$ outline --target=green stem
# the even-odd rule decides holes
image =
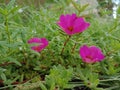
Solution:
[[[72,49],[71,53],[74,53],[74,51],[76,47],[77,43],[75,43]]]
[[[93,68],[92,64],[88,64],[88,68],[89,68],[91,75],[93,72]]]
[[[24,62],[28,61],[27,57],[28,59],[27,54],[27,52],[26,54],[25,48],[23,48],[22,53],[24,58],[23,61]]]
[[[8,17],[6,15],[5,20],[5,28],[7,35],[9,43],[10,45],[10,34],[8,26]]]
[[[29,60],[27,60],[26,63],[26,69],[29,69]]]
[[[71,53],[74,53],[75,49],[77,45],[78,40],[79,42],[79,37],[76,38],[78,38],[75,42],[74,46],[72,48]],[[82,33],[78,34],[79,35]]]
[[[62,55],[65,47],[68,41],[69,41],[71,37],[70,35],[64,43],[64,45],[62,49],[61,54]]]

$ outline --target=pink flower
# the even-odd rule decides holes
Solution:
[[[31,49],[37,52],[39,52],[43,50],[48,44],[48,40],[45,38],[39,38],[36,37],[32,38],[29,40],[28,41],[29,44],[37,44],[37,46],[32,46]]]
[[[83,61],[84,62],[89,63],[93,63],[97,62],[102,61],[105,57],[102,52],[99,48],[95,46],[91,46],[89,47],[85,45],[84,44],[81,48],[80,46],[80,55]]]
[[[63,31],[69,35],[74,35],[72,34],[80,33],[87,29],[90,25],[90,23],[86,22],[83,17],[77,17],[76,14],[71,14],[73,15],[66,14],[68,15],[62,15],[61,14],[60,19],[57,23],[62,29]]]

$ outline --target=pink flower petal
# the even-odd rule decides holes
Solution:
[[[37,52],[39,52],[43,49],[39,46],[32,46],[31,49]]]
[[[101,61],[105,58],[104,54],[102,52],[98,47],[94,46],[89,47],[85,45],[84,44],[81,48],[80,46],[80,55],[83,61],[84,62],[89,63],[93,63]]]
[[[83,45],[80,49],[80,54],[83,59],[87,57],[86,56],[90,54],[89,47],[88,47],[85,45]]]
[[[74,22],[74,30],[75,28],[74,32],[76,33],[80,33],[87,29],[90,25],[90,23],[86,22],[85,22],[83,18],[79,18],[75,20],[77,21]]]
[[[73,15],[67,14],[65,15],[61,15],[59,21],[57,23],[66,34],[71,35],[78,33],[80,33],[87,29],[90,25],[89,23],[85,21],[82,17],[77,17],[76,14],[71,14]]]
[[[33,38],[32,38],[29,40],[28,41],[29,44],[32,44],[37,43],[39,45],[35,46],[32,46],[31,49],[37,52],[39,52],[43,50],[47,45],[48,47],[48,40],[45,38],[39,38],[35,37]]]
[[[41,38],[33,37],[35,38],[32,38],[29,40],[28,41],[29,44],[34,43],[40,43],[41,42]]]
[[[102,52],[99,48],[95,46],[91,46],[90,49],[92,53],[91,54],[91,55],[95,60],[100,61],[104,59],[105,57]]]

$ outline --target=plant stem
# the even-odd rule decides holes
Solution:
[[[62,55],[65,47],[68,41],[69,41],[71,37],[70,35],[64,43],[64,45],[62,49],[61,54]]]
[[[8,26],[8,17],[6,15],[5,20],[5,29],[7,34],[9,45],[10,43],[10,34]]]
[[[75,43],[71,51],[71,53],[74,53],[74,51],[76,47],[77,43]]]
[[[78,38],[75,43],[73,47],[72,48],[71,53],[74,53],[75,49],[77,45],[77,43],[79,40],[79,38]],[[81,34],[81,33],[80,32],[80,34]]]

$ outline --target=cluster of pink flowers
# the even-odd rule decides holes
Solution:
[[[67,35],[71,36],[78,33],[81,33],[87,29],[90,25],[90,23],[85,21],[83,17],[77,17],[76,14],[71,14],[73,15],[67,14],[65,15],[61,15],[59,21],[57,23],[60,27]],[[99,50],[101,49],[95,46],[91,46],[89,47],[86,45],[84,45],[80,47],[80,52],[79,52],[81,57],[83,61],[83,62],[88,63],[94,63],[102,61],[105,57],[101,50]],[[40,52],[48,45],[48,40],[45,38],[40,38],[34,37],[36,38],[32,38],[29,40],[28,41],[29,44],[37,43],[39,45],[35,46],[32,46],[31,49],[35,51]]]
[[[86,22],[83,17],[77,17],[76,14],[71,14],[73,15],[66,14],[68,15],[62,15],[61,14],[60,19],[57,23],[62,29],[65,33],[71,36],[72,35],[83,32],[85,30],[90,26],[90,23]],[[83,61],[84,62],[89,63],[93,63],[97,62],[102,61],[105,57],[102,52],[98,47],[94,46],[87,47],[89,46],[86,45],[84,45],[80,47],[80,55]]]

